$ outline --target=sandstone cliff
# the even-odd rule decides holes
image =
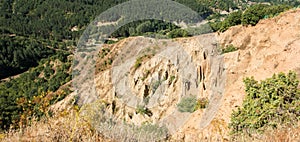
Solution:
[[[194,37],[171,40],[155,40],[150,38],[136,37],[125,39],[114,45],[104,45],[111,49],[110,58],[115,58],[114,63],[104,70],[97,72],[95,80],[99,96],[107,105],[106,111],[109,112],[119,119],[138,125],[146,123],[158,123],[166,125],[172,135],[172,140],[179,141],[197,141],[201,140],[214,141],[224,141],[229,140],[228,131],[229,133],[228,125],[231,113],[236,107],[240,106],[245,95],[243,82],[243,78],[253,76],[258,80],[260,80],[270,77],[275,73],[286,72],[293,70],[300,73],[300,48],[300,24],[300,10],[292,10],[274,18],[260,21],[256,26],[252,27],[237,26],[231,28],[224,33],[203,35]],[[208,107],[190,114],[178,112],[176,107],[179,101],[185,96],[195,95],[199,98],[204,97],[208,97],[210,102]],[[228,45],[232,45],[239,50],[218,56],[218,50]],[[144,115],[136,112],[138,106],[146,107],[150,114]],[[97,64],[101,64],[104,61],[100,59]]]

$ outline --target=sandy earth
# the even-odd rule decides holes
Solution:
[[[229,141],[228,131],[229,133],[228,125],[232,111],[242,104],[243,99],[245,96],[243,78],[253,76],[257,80],[262,80],[271,76],[275,73],[284,72],[291,70],[295,70],[300,78],[300,9],[289,11],[271,19],[262,20],[255,26],[251,26],[247,27],[239,26],[232,27],[224,33],[215,33],[215,35],[220,47],[232,44],[240,50],[225,54],[218,59],[208,57],[207,62],[203,63],[203,46],[210,46],[205,43],[204,37],[197,37],[178,39],[177,40],[192,57],[197,65],[201,66],[201,71],[206,78],[202,81],[206,86],[206,91],[201,85],[198,96],[208,96],[212,106],[205,110],[198,110],[190,115],[188,119],[185,123],[172,137],[172,141]],[[117,100],[115,106],[120,108],[116,114],[120,118],[124,118],[125,120],[144,121],[153,120],[153,118],[146,118],[139,115],[134,116],[129,119],[128,114],[135,114],[135,108],[126,107],[115,95],[115,89],[111,80],[112,71],[109,69],[101,72],[96,72],[95,81],[95,86],[99,94],[99,98],[106,100],[108,104],[112,104],[113,100]],[[164,63],[158,63],[158,58],[152,60],[150,59],[145,62],[147,66],[132,72],[131,79],[134,82],[136,76],[133,74],[143,75],[145,69],[152,69],[154,65],[160,69],[176,76],[175,67],[166,68]],[[136,41],[142,41],[141,37],[136,37],[123,40],[111,46],[113,52],[117,55],[121,53],[121,49],[126,46],[134,47],[135,46],[149,46],[140,44]],[[174,106],[163,111],[156,109],[151,110],[159,115],[155,115],[160,119],[174,109],[176,105],[176,101],[168,101],[169,105]],[[164,92],[171,92],[175,93],[182,92],[182,85],[179,78]],[[146,91],[144,86],[151,77],[147,77],[144,82],[137,83],[131,89],[137,91]],[[212,92],[214,85],[225,88],[219,96]],[[221,65],[225,74],[222,71],[215,74],[213,70],[217,70]],[[150,74],[155,74],[154,70]],[[223,60],[221,61],[212,61],[214,60]],[[111,110],[111,106],[107,109]],[[199,51],[200,55],[197,54]]]
[[[240,50],[231,53],[225,54],[225,68],[227,72],[226,86],[221,106],[216,116],[210,125],[204,129],[200,130],[196,127],[200,122],[198,118],[202,112],[200,111],[193,114],[195,117],[190,120],[185,126],[178,138],[185,141],[196,141],[200,140],[211,141],[225,141],[229,139],[228,135],[228,124],[230,121],[230,116],[232,111],[242,104],[243,99],[245,95],[244,89],[243,78],[253,76],[257,80],[262,80],[271,77],[274,73],[287,72],[290,70],[295,70],[298,74],[299,79],[300,77],[300,10],[298,9],[280,15],[280,16],[270,19],[260,21],[255,27],[249,27],[237,26],[231,28],[224,33],[221,33],[219,37],[220,45],[223,46],[232,44]]]

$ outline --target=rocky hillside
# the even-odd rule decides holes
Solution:
[[[91,122],[87,126],[100,131],[102,137],[108,137],[119,140],[134,140],[133,136],[128,139],[123,136],[132,134],[128,127],[130,123],[137,126],[155,123],[166,128],[169,135],[165,135],[163,130],[158,134],[154,132],[154,138],[147,135],[143,138],[139,135],[134,138],[141,141],[160,138],[172,141],[226,141],[230,140],[228,125],[232,111],[242,104],[245,95],[243,78],[253,76],[258,81],[272,76],[274,73],[287,72],[294,69],[300,77],[300,24],[300,9],[289,11],[271,19],[262,20],[255,26],[236,26],[231,28],[224,33],[216,33],[192,37],[169,40],[155,40],[151,38],[139,37],[126,38],[114,44],[105,45],[99,54],[99,58],[96,62],[95,84],[97,96],[79,96],[78,103],[93,102],[93,104],[84,106],[81,111],[83,116],[89,116],[83,122]],[[179,103],[185,98],[194,96],[199,100],[207,99],[209,103],[203,107],[191,112],[183,112],[178,110]],[[56,110],[64,110],[74,98],[74,92],[62,101],[52,107]],[[61,125],[65,128],[64,124],[58,123],[47,125],[41,124],[30,127],[43,127],[43,132],[57,131],[53,125]],[[220,48],[231,46],[239,49],[230,53],[220,54]],[[67,120],[65,115],[60,115],[57,120]],[[27,134],[31,130],[40,131],[34,128],[22,133]],[[104,114],[115,117],[109,120]],[[11,135],[11,139],[16,138]]]
[[[224,55],[226,74],[226,85],[221,104],[221,106],[216,115],[208,127],[204,129],[198,129],[197,127],[201,121],[197,118],[202,112],[198,111],[194,113],[192,119],[186,124],[179,138],[183,139],[187,141],[193,141],[201,139],[212,140],[212,141],[228,139],[228,124],[230,121],[230,117],[232,110],[241,105],[245,94],[245,90],[242,78],[254,76],[255,80],[262,80],[270,77],[275,73],[284,72],[288,72],[289,70],[293,70],[297,72],[299,78],[300,70],[299,58],[300,52],[300,28],[300,9],[294,10],[281,14],[275,18],[263,20],[253,27],[249,26],[250,27],[237,26],[231,28],[224,33],[218,34],[220,46],[225,47],[228,45],[232,45],[238,49],[237,51],[225,54]]]
[[[295,31],[300,31],[300,10],[292,10],[274,18],[260,21],[257,26],[251,27],[236,26],[231,28],[224,33],[204,35],[190,38],[177,39],[172,41],[168,40],[155,40],[147,38],[139,37],[128,38],[116,44],[105,47],[112,49],[109,58],[115,58],[114,63],[105,70],[99,71],[96,76],[96,84],[100,99],[106,102],[107,106],[106,111],[111,113],[118,118],[130,123],[137,125],[148,123],[157,123],[164,124],[172,134],[172,139],[177,140],[189,141],[206,140],[219,141],[229,139],[228,133],[229,131],[228,126],[232,110],[241,105],[245,94],[244,89],[243,78],[253,76],[258,80],[262,80],[271,76],[275,73],[286,72],[293,70],[300,73],[299,55],[300,33]],[[200,109],[192,113],[183,113],[177,110],[177,106],[181,99],[195,94],[198,98],[208,98],[209,104],[206,109]],[[239,50],[221,55],[217,55],[218,49],[231,45]],[[100,59],[98,62],[99,67],[103,61]]]

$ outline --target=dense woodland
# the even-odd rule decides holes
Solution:
[[[0,128],[5,131],[11,127],[16,128],[25,125],[25,120],[31,119],[32,116],[39,117],[46,115],[52,115],[45,111],[48,106],[63,98],[70,90],[66,87],[62,87],[62,91],[56,91],[62,86],[71,80],[72,53],[80,36],[90,22],[98,15],[109,8],[128,0],[0,0],[0,79],[7,78],[0,81]],[[209,18],[214,22],[210,23],[215,31],[223,31],[231,26],[239,24],[248,24],[255,25],[259,20],[268,16],[273,16],[291,7],[299,5],[299,2],[291,1],[274,0],[256,1],[261,2],[271,2],[271,6],[260,5],[256,7],[254,6],[242,13],[248,6],[245,0],[213,0],[209,1],[205,0],[174,0],[185,5],[196,11],[204,18]],[[111,35],[115,37],[124,37],[140,35],[148,32],[164,34],[171,38],[183,36],[188,36],[188,34],[175,25],[155,20],[147,20],[130,23],[122,27]],[[233,10],[242,10],[228,15],[220,15],[219,11],[231,11]],[[228,17],[223,21],[217,20],[222,17]],[[283,3],[288,6],[276,6]],[[263,10],[256,10],[262,7],[264,7]],[[265,13],[271,11],[271,13]]]
[[[47,58],[49,56],[54,55],[55,51],[55,50],[48,47],[47,47],[45,43],[38,41],[34,39],[30,39],[19,36],[17,37],[13,37],[5,36],[5,35],[0,38],[0,46],[6,48],[0,48],[0,78],[3,78],[12,75],[18,74],[23,72],[24,71],[28,70],[29,67],[38,65],[38,61],[43,58]]]
[[[123,26],[115,31],[111,34],[111,37],[116,38],[121,38],[133,36],[148,36],[152,37],[169,38],[186,37],[190,36],[190,35],[187,30],[181,29],[177,26],[173,24],[158,20],[143,20],[141,21],[137,21],[129,23]]]
[[[71,80],[71,72],[70,74],[71,61],[65,58],[69,55],[62,52],[60,52],[53,56],[48,59],[42,59],[37,67],[31,69],[27,72],[22,74],[18,77],[9,81],[4,82],[0,83],[0,119],[0,123],[1,129],[7,129],[11,126],[14,128],[25,125],[28,119],[30,119],[33,115],[38,118],[48,113],[46,110],[49,105],[53,104],[61,99],[71,92],[68,87],[62,87],[62,91],[56,92],[60,87]]]

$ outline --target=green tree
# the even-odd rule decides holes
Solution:
[[[168,37],[171,38],[184,37],[188,37],[189,35],[189,34],[186,30],[182,29],[176,29],[174,30],[173,30],[168,33]]]
[[[148,32],[154,32],[154,28],[153,30],[152,25],[150,21],[147,21],[137,26],[136,31],[140,34]]]
[[[219,31],[223,32],[227,30],[230,27],[241,24],[242,12],[243,11],[236,11],[238,12],[234,12],[229,15],[222,23],[220,28]]]

